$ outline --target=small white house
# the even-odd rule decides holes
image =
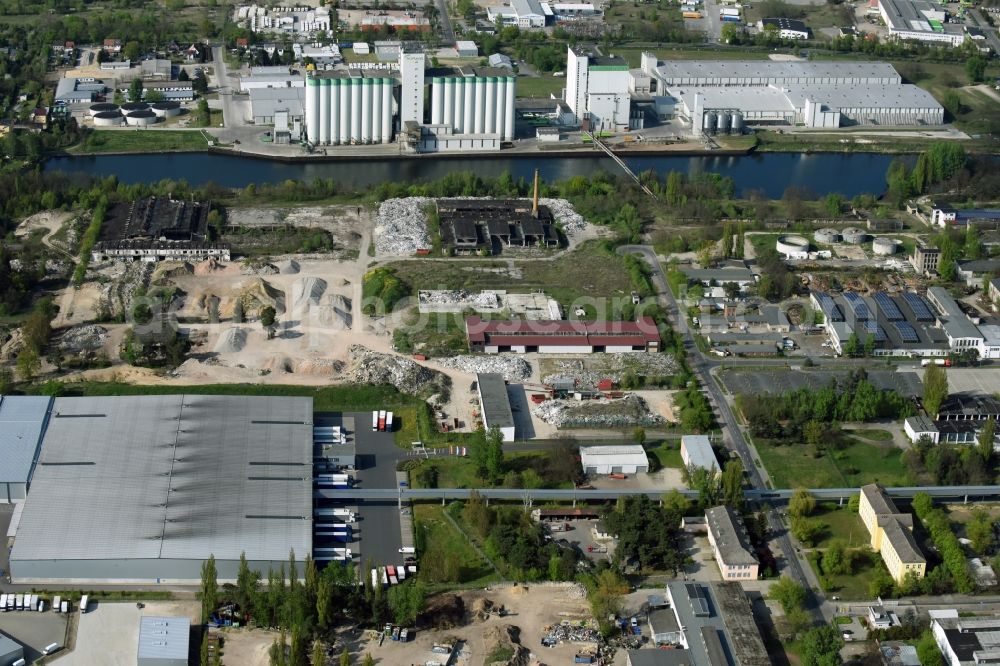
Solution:
[[[352,49],[355,55],[370,55],[371,51],[370,46],[367,42],[356,42],[352,44]]]
[[[581,462],[585,474],[592,475],[648,473],[648,460],[644,449],[638,445],[615,445],[613,446],[589,446],[580,448]]]
[[[908,417],[904,421],[904,430],[911,442],[915,443],[923,437],[928,438],[933,444],[938,444],[940,437],[940,431],[931,419],[925,416]]]

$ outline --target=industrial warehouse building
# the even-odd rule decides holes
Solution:
[[[611,446],[586,446],[580,448],[580,455],[583,472],[588,475],[629,474],[644,473],[648,471],[648,461],[644,448],[639,445],[615,445]]]
[[[518,320],[499,320],[483,321],[479,316],[469,316],[465,322],[470,351],[490,353],[514,352],[519,353],[591,353],[614,352],[658,352],[660,342],[659,331],[652,317],[643,317],[634,322],[622,321],[586,321],[574,320],[552,321]]]
[[[513,442],[515,438],[515,423],[505,381],[502,375],[497,373],[479,373],[477,377],[477,388],[484,428],[488,429],[497,428],[500,432],[504,442]]]
[[[718,61],[658,61],[651,54],[642,54],[642,73],[656,81],[657,96],[671,98],[677,116],[689,123],[694,134],[741,133],[747,125],[798,125],[813,128],[834,128],[851,125],[938,125],[944,122],[944,109],[927,91],[910,84],[903,84],[899,73],[888,63],[834,63],[751,61],[740,62]]]
[[[52,399],[44,396],[0,396],[0,503],[20,502],[25,499],[40,448],[42,436],[48,418]]]
[[[565,94],[566,102],[579,124],[587,131],[624,131],[634,127],[630,119],[631,99],[629,90],[630,76],[628,64],[623,58],[612,56],[599,56],[575,47],[568,47]]]
[[[19,584],[175,583],[190,584],[199,581],[202,561],[214,554],[220,582],[235,580],[242,552],[253,570],[267,571],[287,561],[291,549],[301,558],[312,550],[313,407],[311,398],[191,395],[55,398],[29,495],[16,530],[10,561],[10,577]]]
[[[130,261],[138,260],[152,262],[164,260],[197,261],[212,257],[223,262],[230,259],[229,245],[208,241],[208,214],[211,206],[203,203],[165,197],[148,197],[128,203],[117,204],[111,207],[101,228],[100,238],[91,251],[91,261],[121,260]]]
[[[0,633],[0,663],[4,666],[9,666],[24,658],[24,649],[21,644]]]
[[[891,34],[900,39],[950,45],[954,47],[962,45],[966,38],[966,29],[960,24],[947,22],[948,12],[943,5],[925,0],[878,0],[878,12]]]
[[[681,441],[680,454],[686,468],[701,468],[717,474],[721,471],[709,437],[705,435],[683,435]]]
[[[190,619],[186,617],[170,617],[142,616],[140,622],[137,655],[137,666],[185,666],[189,665]]]

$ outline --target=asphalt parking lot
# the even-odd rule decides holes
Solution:
[[[844,379],[847,375],[846,371],[807,371],[776,369],[767,370],[757,368],[750,370],[722,370],[718,375],[728,392],[733,395],[742,394],[774,394],[806,388],[813,389],[828,385],[834,379]],[[911,371],[898,372],[894,371],[866,369],[868,378],[876,388],[884,390],[895,390],[910,397],[922,395],[922,386],[919,373]]]
[[[43,648],[53,643],[64,645],[66,637],[66,615],[49,610],[44,612],[30,611],[17,611],[0,613],[0,632],[10,637],[25,647],[25,659],[29,664],[42,655]]]
[[[585,556],[595,562],[602,560],[610,560],[614,553],[614,540],[596,540],[593,535],[592,528],[600,521],[589,519],[584,520],[558,521],[549,526],[564,525],[569,525],[569,529],[562,531],[549,531],[555,541],[576,547]],[[607,552],[599,552],[603,547]]]
[[[396,463],[405,453],[396,446],[393,434],[388,432],[374,432],[364,424],[371,422],[371,412],[351,414],[357,427],[353,435],[356,446],[358,462],[355,478],[361,488],[396,488]],[[399,552],[402,545],[398,502],[364,501],[359,508],[360,554],[354,546],[356,560],[360,556],[360,562],[366,562],[370,559],[374,565],[399,564],[403,559]]]

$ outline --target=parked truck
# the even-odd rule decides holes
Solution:
[[[89,602],[89,596],[85,594],[81,598],[79,605],[79,609],[81,614],[86,613],[88,608]]]
[[[59,614],[62,610],[62,601],[61,596],[56,595],[53,600],[53,611]]]
[[[385,431],[387,412],[384,410],[380,410],[378,414],[378,426],[377,431]]]
[[[386,420],[385,429],[387,432],[391,432],[393,428],[393,412],[389,411],[386,415]]]

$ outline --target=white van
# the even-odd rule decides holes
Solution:
[[[80,613],[83,614],[87,612],[89,601],[89,595],[83,595],[80,601],[79,606]]]
[[[53,653],[59,650],[61,646],[57,643],[52,643],[45,647],[42,652],[43,655],[48,655]]]
[[[61,596],[56,595],[53,600],[53,610],[58,613],[62,611],[62,605]]]

